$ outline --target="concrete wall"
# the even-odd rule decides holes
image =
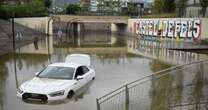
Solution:
[[[126,24],[116,23],[111,23],[111,32],[114,32],[124,34],[127,32],[127,25]]]
[[[86,22],[84,23],[85,29],[86,30],[96,30],[94,31],[99,30],[110,30],[110,23],[104,23],[100,22],[102,23],[95,23],[97,22],[92,23]]]
[[[128,39],[127,42],[127,52],[139,55],[153,59],[156,59],[166,63],[176,65],[187,64],[187,63],[199,61],[199,59],[206,59],[207,57],[207,55],[205,54],[200,54],[193,52],[180,51],[174,50],[170,50],[163,47],[162,46],[159,50],[160,45],[164,45],[160,42],[147,40],[139,40],[136,38],[132,39]]]
[[[71,15],[56,15],[54,16],[60,18],[60,21],[63,22],[67,22],[72,20],[75,21],[80,20],[78,21],[89,22],[96,22],[100,23],[98,22],[102,23],[100,22],[109,23],[122,23],[127,24],[129,17],[121,16],[80,16],[76,15],[78,16],[74,15],[75,16]]]
[[[30,18],[16,18],[13,20],[17,23],[25,26],[31,28],[40,32],[47,33],[47,30],[48,20],[51,18],[47,17],[34,17]],[[53,27],[52,24],[53,21],[51,21],[49,25],[49,34],[51,35],[53,34],[52,27]]]
[[[131,34],[139,35],[156,36],[160,38],[167,38],[174,39],[178,38],[183,39],[189,38],[187,39],[193,39],[193,41],[200,41],[208,38],[208,29],[207,31],[208,25],[208,19],[206,18],[160,18],[156,19],[129,19],[128,22],[128,32],[133,33]]]
[[[19,49],[16,50],[16,53],[21,52],[19,53],[32,54],[52,54],[54,50],[53,45],[53,37],[49,37],[49,44],[48,43],[47,39],[48,40],[46,37],[44,40],[40,40],[35,43],[35,42],[24,46]]]

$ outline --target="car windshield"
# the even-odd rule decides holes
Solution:
[[[73,77],[74,72],[74,68],[68,67],[59,67],[53,66],[49,66],[47,67],[43,70],[42,70],[38,76],[40,78],[45,78],[60,79],[67,79],[71,80]]]

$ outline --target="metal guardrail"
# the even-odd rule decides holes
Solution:
[[[169,68],[146,76],[137,80],[124,85],[117,89],[101,97],[96,99],[97,109],[98,110],[145,110],[149,109],[158,110],[163,110],[172,109],[179,106],[181,107],[185,106],[189,106],[195,104],[199,104],[203,105],[204,103],[208,104],[208,95],[204,95],[208,89],[208,59],[202,60]]]

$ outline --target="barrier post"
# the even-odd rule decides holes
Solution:
[[[98,99],[96,97],[96,100],[97,110],[100,110],[100,105]]]
[[[129,94],[128,85],[125,85],[125,110],[128,110],[129,108]]]

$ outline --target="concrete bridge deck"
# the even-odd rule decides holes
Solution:
[[[123,16],[78,16],[62,15],[55,15],[55,17],[60,18],[60,21],[63,22],[67,22],[73,19],[75,20],[73,21],[84,22],[99,22],[110,23],[123,24],[127,24],[128,22],[129,17]]]

